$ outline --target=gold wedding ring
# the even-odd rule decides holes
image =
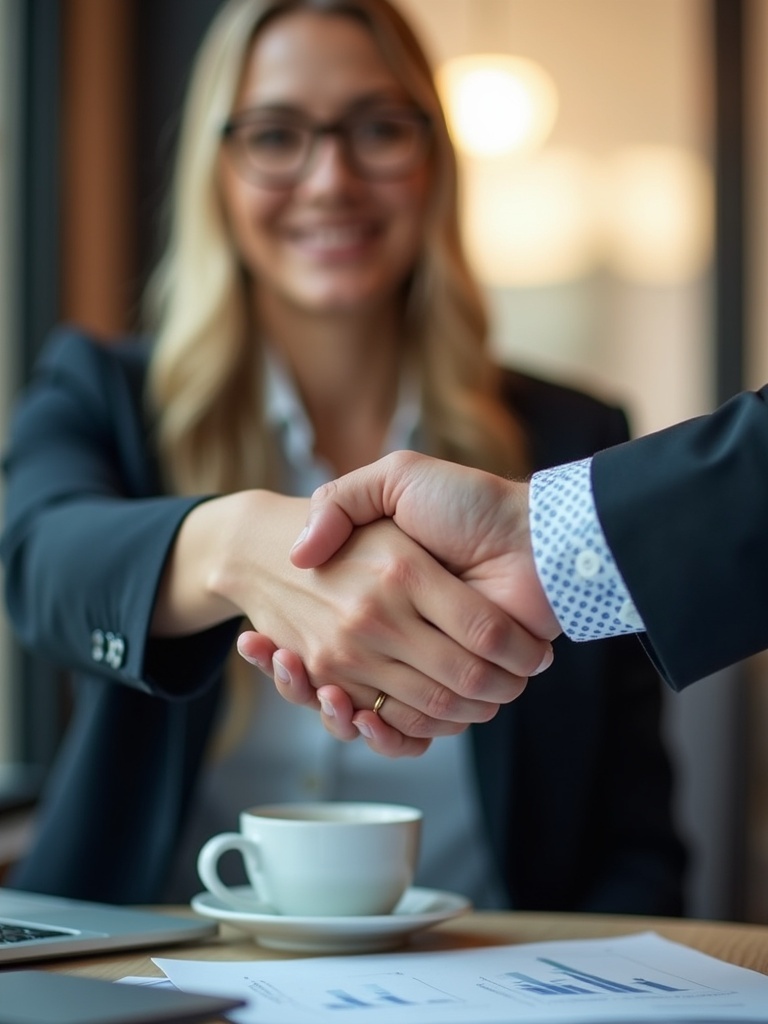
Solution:
[[[375,701],[372,709],[374,714],[378,715],[388,695],[382,691],[378,695]]]

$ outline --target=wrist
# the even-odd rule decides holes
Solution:
[[[290,576],[299,576],[302,571],[294,568],[288,559],[291,547],[307,516],[308,500],[288,497],[270,491],[253,489],[234,493],[217,500],[221,503],[212,538],[213,543],[207,563],[204,586],[210,600],[230,609],[230,615],[243,614],[251,620],[257,629],[265,611],[270,607]]]
[[[212,498],[195,506],[182,521],[166,561],[160,581],[153,609],[151,633],[156,636],[173,636],[197,632],[239,615],[239,610],[209,583],[215,577],[217,552],[214,538],[223,532],[221,524],[226,499]]]
[[[531,630],[541,637],[552,640],[563,631],[549,599],[538,570],[535,557],[531,528],[530,505],[530,485],[528,481],[513,482],[511,498],[514,521],[511,536],[512,547],[523,564],[521,571],[529,593],[529,604],[535,618],[535,627]]]
[[[530,531],[529,508],[529,495],[530,487],[527,481],[505,480],[504,485],[505,490],[502,504],[504,516],[504,530],[508,547],[517,552],[524,553],[533,552]]]

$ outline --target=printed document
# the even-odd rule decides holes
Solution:
[[[575,1024],[671,1022],[768,1022],[768,977],[706,955],[651,933],[623,937],[500,946],[443,952],[417,952],[302,958],[284,961],[209,962],[153,958],[170,981],[181,990],[246,999],[248,1006],[229,1015],[238,1024],[487,1024]]]

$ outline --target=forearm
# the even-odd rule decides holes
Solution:
[[[765,583],[766,547],[765,510],[768,506],[768,390],[742,393],[712,413],[645,436],[629,444],[596,455],[592,475],[596,503],[605,534],[647,627],[649,650],[666,679],[676,690],[768,647],[768,598]]]
[[[10,618],[22,644],[54,662],[72,669],[108,671],[130,683],[142,679],[145,649],[154,599],[164,562],[181,522],[198,499],[158,498],[143,500],[122,500],[85,498],[35,510],[33,515],[12,520],[2,540],[7,602]],[[124,654],[118,666],[113,658],[100,660],[93,645],[96,631],[121,638]]]

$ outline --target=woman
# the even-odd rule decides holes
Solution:
[[[513,626],[488,600],[449,574],[388,522],[361,529],[329,565],[311,573],[291,568],[288,551],[307,514],[306,496],[318,483],[397,448],[416,448],[500,473],[516,473],[588,453],[627,437],[624,415],[579,393],[497,370],[486,355],[483,306],[462,254],[456,223],[455,162],[428,65],[411,31],[387,0],[230,0],[215,19],[196,62],[184,117],[168,246],[152,283],[152,341],[102,346],[70,329],[54,338],[16,418],[7,461],[8,511],[3,547],[10,614],[22,639],[77,674],[77,705],[42,807],[38,834],[11,885],[121,903],[188,898],[197,888],[194,856],[207,835],[234,826],[238,810],[263,800],[361,798],[416,803],[426,811],[420,883],[465,891],[478,905],[678,913],[683,855],[670,821],[670,773],[658,736],[659,687],[633,642],[564,651],[524,701],[510,703],[547,654],[540,640],[512,635]],[[221,686],[226,656],[243,621],[302,659],[313,684],[340,683],[360,708],[387,692],[386,721],[406,737],[405,753],[425,752],[419,763],[378,759],[361,743],[337,744],[310,709],[292,707],[238,658]]]

